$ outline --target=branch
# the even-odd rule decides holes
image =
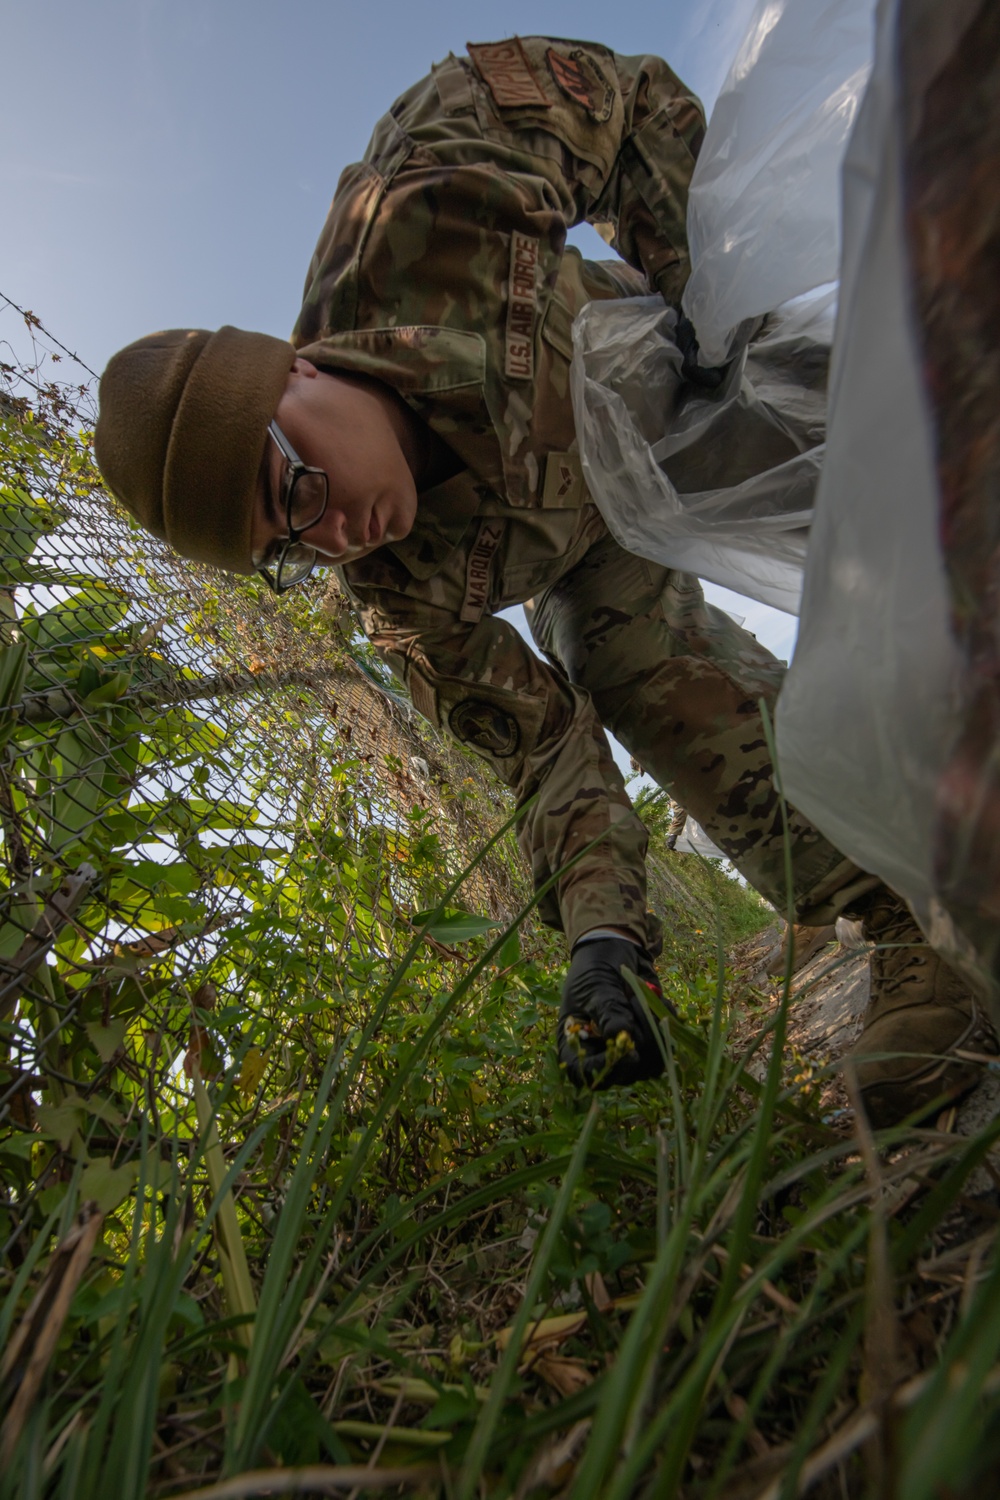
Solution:
[[[57,891],[51,897],[17,952],[10,961],[0,961],[0,971],[5,971],[9,976],[0,987],[0,1018],[4,1017],[12,1008],[25,985],[37,969],[97,879],[97,871],[90,864],[82,863],[74,874],[67,876]]]
[[[220,673],[192,679],[178,678],[167,680],[154,687],[144,686],[124,694],[116,703],[136,707],[153,707],[230,696],[240,696],[257,691],[271,691],[299,687],[314,689],[331,683],[343,687],[356,686],[367,679],[341,668],[325,667],[308,671]],[[19,719],[26,723],[39,723],[54,720],[68,720],[88,716],[88,706],[71,692],[60,687],[28,696],[16,709]]]

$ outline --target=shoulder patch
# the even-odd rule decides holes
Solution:
[[[502,759],[515,754],[520,742],[520,733],[515,719],[493,702],[478,698],[468,698],[455,705],[449,716],[449,728],[456,738],[495,758]]]
[[[552,101],[547,97],[525,52],[519,38],[515,37],[508,41],[489,44],[467,44],[467,52],[478,72],[490,91],[497,106],[502,108],[531,106],[550,108]]]
[[[566,95],[583,108],[596,123],[605,123],[611,118],[615,97],[615,90],[594,59],[581,49],[575,49],[567,55],[550,48],[545,56],[556,84]]]

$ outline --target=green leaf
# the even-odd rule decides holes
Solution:
[[[85,1119],[85,1112],[82,1102],[78,1101],[73,1102],[67,1101],[61,1104],[43,1104],[37,1108],[36,1117],[40,1133],[46,1138],[56,1140],[62,1149],[68,1149],[73,1134],[81,1128]]]
[[[110,1158],[98,1158],[89,1162],[82,1173],[80,1184],[80,1202],[96,1201],[99,1212],[106,1214],[118,1206],[132,1191],[137,1177],[137,1163],[130,1162],[118,1167],[113,1166]]]
[[[469,941],[499,927],[499,923],[483,917],[460,910],[449,910],[435,917],[432,911],[417,913],[412,920],[416,928],[421,928],[433,915],[434,919],[428,930],[428,935],[438,942],[448,945]]]
[[[123,696],[130,686],[130,676],[125,673],[115,673],[106,678],[103,683],[86,693],[85,702],[92,707],[98,707],[113,703]]]
[[[14,645],[5,646],[0,653],[0,707],[5,708],[16,705],[20,699],[28,663],[28,649],[27,642],[23,640]]]
[[[451,1428],[467,1420],[475,1420],[478,1415],[480,1404],[473,1391],[462,1391],[446,1390],[425,1417],[421,1425],[427,1429]]]
[[[106,1026],[95,1023],[88,1024],[85,1028],[88,1037],[103,1063],[108,1063],[121,1046],[126,1030],[126,1021],[122,1018],[113,1018]]]
[[[174,1303],[173,1314],[192,1326],[198,1328],[203,1327],[205,1322],[204,1314],[199,1303],[190,1293],[182,1290],[177,1295]]]
[[[54,786],[49,814],[53,826],[50,841],[54,849],[61,849],[97,822],[98,817],[120,793],[121,783],[117,773],[107,765],[108,743],[90,724],[80,724],[62,732],[57,742],[52,771]]]
[[[107,1099],[100,1094],[91,1094],[85,1099],[79,1101],[86,1113],[97,1118],[114,1128],[120,1127],[124,1122],[122,1113]]]
[[[203,907],[198,903],[182,896],[165,893],[159,893],[151,898],[149,910],[166,919],[171,926],[181,926],[186,923],[201,923],[206,919]]]
[[[40,915],[42,905],[36,900],[30,899],[16,899],[9,913],[9,920],[0,927],[0,959],[12,958],[19,950]]]
[[[31,553],[42,535],[59,523],[62,518],[58,511],[44,502],[37,501],[25,491],[15,491],[5,487],[0,505],[0,527],[4,535],[4,558],[0,579],[6,584],[10,579],[10,564],[26,559]]]
[[[43,650],[72,642],[103,637],[119,625],[130,607],[130,600],[118,590],[96,579],[85,588],[75,591],[65,601],[34,617],[27,615],[22,624],[23,635],[31,644]]]
[[[521,958],[521,947],[518,930],[513,930],[497,952],[494,962],[498,968],[508,968],[518,963]]]
[[[30,1160],[34,1143],[33,1134],[28,1131],[23,1134],[10,1136],[0,1141],[0,1154],[15,1159]]]
[[[13,584],[73,587],[81,585],[89,585],[93,582],[92,575],[74,572],[45,564],[33,558],[30,562],[23,562],[8,555],[0,562],[0,586],[8,587]]]
[[[162,884],[174,892],[183,895],[189,895],[199,887],[199,874],[186,862],[160,863],[154,860],[141,860],[127,863],[123,872],[129,874],[136,886],[147,892]]]

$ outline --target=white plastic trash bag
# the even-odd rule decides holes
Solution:
[[[724,860],[729,857],[712,841],[698,822],[689,816],[682,832],[677,839],[674,852],[684,854],[695,854],[703,857]]]
[[[575,320],[572,386],[578,443],[586,482],[613,535],[624,548],[792,613],[797,612],[806,544],[825,431],[827,370],[835,297],[829,292],[816,298],[798,300],[764,321],[751,345],[732,362],[718,391],[702,391],[681,378],[681,355],[672,339],[677,315],[656,298],[590,303]]]
[[[680,355],[672,341],[674,315],[655,300],[592,303],[575,320],[572,383],[578,441],[587,484],[613,535],[627,549],[792,613],[797,612],[814,495],[823,456],[826,364],[832,335],[834,294],[817,290],[835,279],[840,242],[837,170],[871,64],[874,0],[761,0],[716,104],[695,173],[688,213],[694,270],[683,300],[701,341],[703,363],[723,362],[737,350],[721,390],[711,393],[680,385]]]
[[[874,0],[760,0],[713,111],[691,185],[687,222],[693,269],[682,302],[695,327],[706,364],[724,362],[744,321],[836,278],[840,243],[839,173],[843,154],[870,69],[874,37]]]
[[[1000,1024],[1000,578],[996,497],[1000,476],[995,374],[1000,356],[995,309],[999,222],[989,193],[1000,139],[1000,64],[995,43],[995,0],[879,0],[877,56],[843,166],[844,239],[826,454],[816,496],[798,648],[777,707],[778,761],[790,800],[862,868],[875,872],[908,899],[933,943],[992,983],[993,1019]],[[744,349],[720,393],[678,396],[671,316],[649,303],[596,305],[578,319],[574,395],[583,468],[614,535],[635,551],[779,604],[795,590],[822,447],[805,444],[795,457],[747,475],[726,472],[739,423],[765,413],[774,426],[794,413],[794,439],[801,444],[819,386],[804,379],[805,407],[795,389],[808,365],[803,348],[761,372],[754,319],[766,308],[836,275],[840,200],[835,175],[867,66],[869,0],[769,0],[761,5],[709,128],[692,210],[694,272],[685,303],[710,362]]]
[[[930,415],[922,386],[901,202],[902,156],[893,65],[895,6],[883,7],[878,63],[845,162],[845,240],[841,306],[832,394],[828,456],[818,498],[802,622],[794,661],[777,706],[777,743],[784,787],[791,801],[859,865],[878,874],[910,900],[928,929],[935,927],[934,830],[935,790],[956,720],[956,691],[962,667],[949,625],[949,604],[939,536],[938,503]]]

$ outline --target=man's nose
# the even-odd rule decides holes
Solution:
[[[350,541],[348,536],[346,517],[343,511],[330,506],[313,535],[307,532],[303,539],[312,543],[318,551],[328,556],[338,557],[350,549]]]

